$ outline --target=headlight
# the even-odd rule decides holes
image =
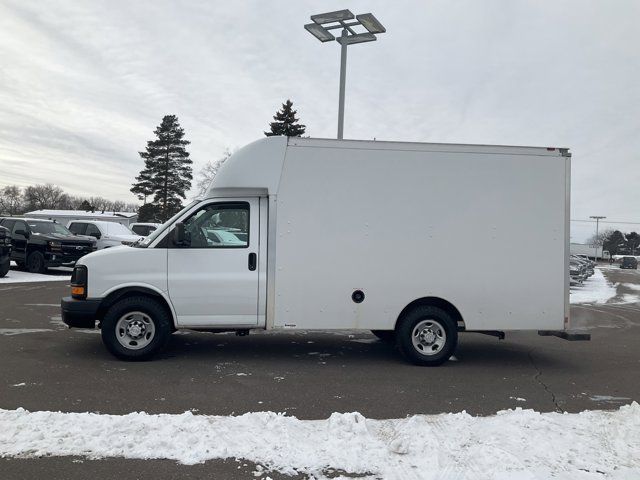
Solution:
[[[87,296],[87,286],[88,274],[87,267],[83,265],[76,265],[73,270],[71,280],[71,294],[73,298],[78,299],[85,299]]]
[[[61,251],[62,247],[61,242],[53,241],[48,241],[47,243],[50,249],[53,250]]]

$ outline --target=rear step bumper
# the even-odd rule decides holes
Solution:
[[[554,336],[570,341],[591,341],[591,334],[582,332],[575,331],[559,330],[539,330],[537,335],[544,336]]]

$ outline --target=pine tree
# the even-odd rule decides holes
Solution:
[[[293,136],[300,136],[305,133],[306,126],[301,124],[296,125],[300,120],[295,116],[297,111],[292,109],[293,103],[288,99],[282,106],[281,110],[276,113],[273,118],[275,121],[270,123],[270,132],[263,132],[267,136],[275,136],[282,135],[290,137]]]
[[[174,115],[166,115],[154,132],[157,138],[147,142],[146,151],[138,153],[145,162],[145,167],[136,178],[137,182],[132,185],[131,191],[140,197],[153,196],[153,204],[160,220],[165,221],[181,208],[181,199],[186,198],[185,193],[191,187],[192,173],[191,160],[185,148],[190,142],[183,139],[185,130],[179,126],[178,118]]]

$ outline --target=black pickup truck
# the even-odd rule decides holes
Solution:
[[[0,225],[10,230],[12,239],[12,245],[11,260],[15,261],[19,268],[24,268],[33,273],[44,273],[48,267],[71,266],[84,255],[96,250],[96,240],[92,237],[74,235],[65,227],[51,220],[6,217],[0,219]]]
[[[10,267],[11,239],[10,231],[7,228],[0,226],[0,278],[5,276],[8,272]]]

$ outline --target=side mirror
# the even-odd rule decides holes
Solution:
[[[184,223],[180,222],[175,224],[173,234],[173,241],[175,245],[180,246],[185,245],[186,236]]]
[[[96,238],[96,239],[100,239],[101,237],[101,233],[99,232],[97,232],[91,235],[92,236]]]

